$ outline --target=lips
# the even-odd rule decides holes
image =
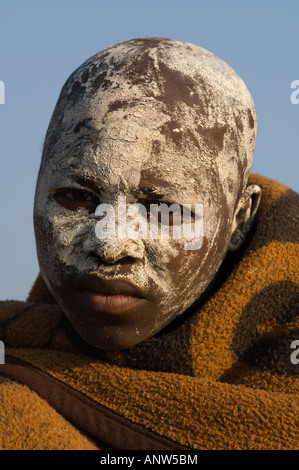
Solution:
[[[126,313],[139,306],[146,300],[145,294],[141,288],[131,281],[124,279],[109,279],[100,277],[93,275],[87,275],[81,277],[76,283],[76,292],[78,293],[80,301],[88,304],[92,309],[103,312],[116,313]]]

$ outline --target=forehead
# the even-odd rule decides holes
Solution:
[[[197,194],[206,194],[219,183],[217,173],[211,159],[206,157],[192,141],[185,142],[184,146],[180,143],[178,135],[184,131],[180,128],[170,128],[174,135],[171,139],[163,130],[169,121],[164,115],[144,112],[135,110],[125,119],[121,119],[114,114],[104,125],[98,121],[97,116],[88,120],[82,120],[75,125],[81,130],[77,133],[62,133],[55,149],[49,154],[44,166],[44,174],[51,174],[55,180],[59,177],[77,181],[88,181],[101,191],[130,193],[137,190],[151,194],[162,194],[175,199],[188,199],[184,202],[192,202]]]
[[[208,190],[219,185],[219,174],[221,181],[235,179],[238,172],[238,135],[234,129],[235,121],[234,115],[228,115],[231,108],[232,83],[238,88],[238,95],[242,95],[239,81],[231,70],[213,55],[194,46],[166,40],[160,41],[137,40],[118,45],[93,57],[76,70],[65,84],[54,112],[47,134],[41,172],[64,173],[74,172],[87,173],[91,177],[100,179],[103,185],[113,188],[126,188],[143,184],[175,188],[181,192],[187,190]],[[230,141],[229,159],[225,155]]]

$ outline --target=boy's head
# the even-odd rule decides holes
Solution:
[[[210,52],[188,43],[160,38],[147,38],[127,41],[111,47],[91,57],[72,74],[63,87],[47,132],[36,192],[34,216],[38,256],[42,275],[52,293],[74,327],[87,342],[99,348],[118,349],[128,348],[156,334],[196,301],[212,281],[229,249],[238,249],[247,232],[258,206],[261,190],[256,186],[248,186],[256,133],[256,116],[253,101],[244,83],[232,69]],[[153,204],[203,205],[203,240],[200,249],[186,250],[186,240],[121,237],[118,232],[111,238],[99,238],[96,234],[97,216],[96,207],[107,203],[116,208],[116,225],[120,223],[117,205],[119,196],[125,196],[128,211],[132,204],[140,203],[148,209]]]

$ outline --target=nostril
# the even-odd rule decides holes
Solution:
[[[115,264],[117,263],[119,265],[131,265],[135,263],[137,259],[130,256],[123,257],[119,256],[121,257],[115,258],[105,259],[104,261],[109,264]]]
[[[135,261],[144,257],[144,245],[142,241],[138,240],[106,239],[100,240],[89,239],[84,242],[83,246],[83,250],[85,254],[95,256],[99,258],[104,262],[111,264],[120,261],[118,260],[129,259],[130,264]]]
[[[101,255],[98,254],[94,252],[90,252],[89,255],[90,257],[94,258],[98,261],[99,261],[103,264],[111,264],[126,265],[131,265],[135,263],[136,263],[137,259],[131,256],[126,256],[117,258]]]

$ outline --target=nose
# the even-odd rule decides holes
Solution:
[[[86,239],[83,244],[83,252],[86,254],[91,254],[96,255],[103,261],[107,263],[112,264],[117,262],[125,258],[129,257],[135,260],[144,258],[144,245],[141,239],[120,239],[116,238],[110,239],[104,239],[100,240],[96,238],[92,239]]]

